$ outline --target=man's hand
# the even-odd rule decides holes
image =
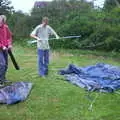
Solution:
[[[42,40],[39,38],[36,39],[41,42]]]
[[[56,39],[60,39],[60,37],[58,36],[56,36]]]

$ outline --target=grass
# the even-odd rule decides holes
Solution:
[[[105,93],[98,93],[94,92],[90,93],[90,95],[83,89],[73,85],[65,81],[63,77],[57,74],[58,70],[65,67],[69,64],[72,63],[81,66],[83,66],[95,64],[99,62],[102,62],[118,66],[120,66],[119,60],[119,56],[118,58],[114,58],[114,54],[112,57],[110,53],[98,52],[94,51],[72,50],[60,50],[52,51],[50,57],[49,73],[47,77],[45,78],[40,78],[37,74],[37,58],[36,51],[37,50],[24,47],[18,45],[16,46],[15,46],[13,50],[17,60],[20,66],[21,70],[17,71],[14,68],[10,60],[9,61],[9,69],[7,74],[7,78],[12,81],[14,82],[19,81],[29,81],[33,83],[33,88],[28,98],[23,102],[17,103],[19,104],[9,105],[1,105],[0,108],[0,120],[56,120],[120,120],[120,98],[119,94],[115,93],[111,94]],[[94,102],[92,110],[87,109],[89,108],[91,103],[95,98],[97,96],[98,96],[95,102]]]

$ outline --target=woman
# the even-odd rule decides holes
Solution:
[[[8,49],[11,49],[12,47],[12,35],[9,29],[9,28],[5,22],[6,22],[6,17],[4,15],[0,15],[0,86],[3,86],[4,82],[6,82],[7,81],[5,76],[7,71],[8,65]]]

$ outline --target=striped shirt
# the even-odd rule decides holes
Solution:
[[[49,49],[50,48],[49,45],[49,41],[48,43],[49,37],[49,35],[56,35],[54,36],[58,37],[57,33],[52,29],[49,25],[43,26],[43,24],[41,24],[37,26],[36,27],[32,32],[31,35],[34,35],[40,38],[40,42],[38,39],[37,43],[37,47],[40,49]]]

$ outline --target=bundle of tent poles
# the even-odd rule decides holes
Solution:
[[[80,38],[82,36],[80,35],[78,36],[69,36],[61,37],[58,39],[69,39],[76,38]],[[37,42],[37,40],[31,40],[33,41],[28,41],[29,44],[32,44]],[[57,38],[52,38],[48,39],[51,40],[57,39]]]

